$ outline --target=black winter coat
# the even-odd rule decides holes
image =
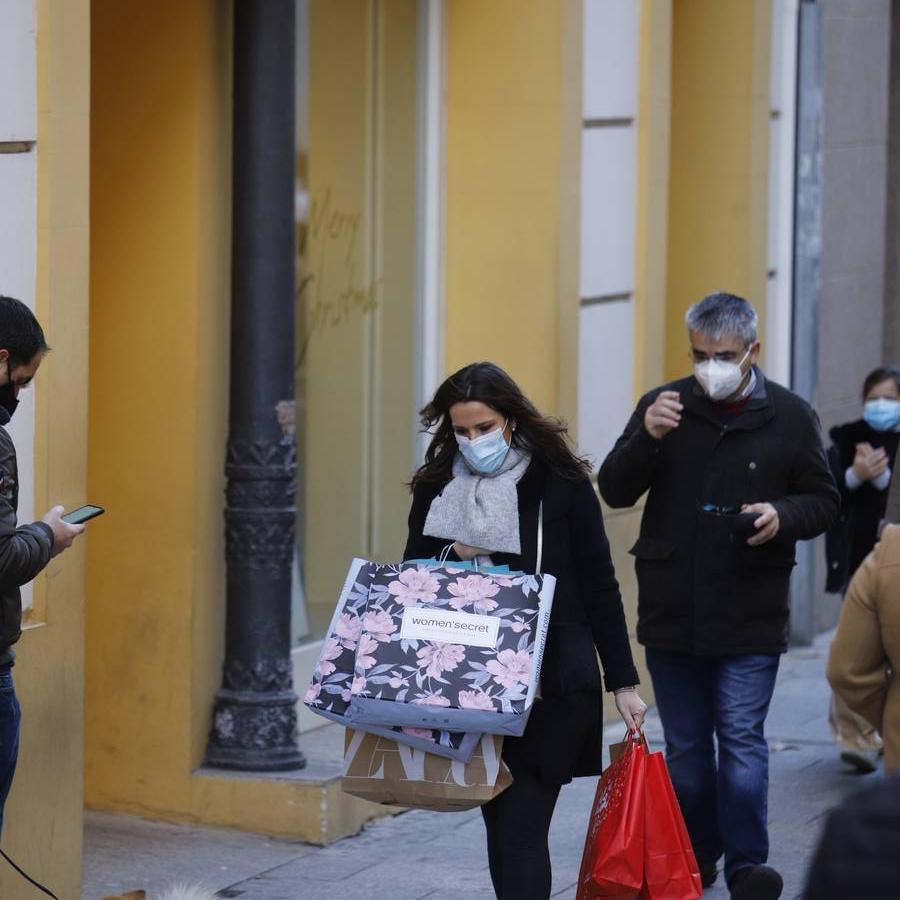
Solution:
[[[0,666],[15,659],[11,646],[20,638],[22,613],[20,587],[33,579],[49,563],[53,542],[53,530],[42,521],[17,528],[18,474],[15,449],[10,436],[4,427],[0,427]],[[9,424],[10,418],[6,410],[0,407],[0,426]]]
[[[504,758],[514,773],[522,765],[537,771],[547,783],[564,783],[579,775],[599,774],[602,767],[602,724],[601,679],[596,656],[599,652],[607,691],[639,683],[632,656],[620,593],[614,572],[598,499],[588,477],[569,481],[550,472],[541,462],[533,461],[517,486],[522,555],[491,553],[492,559],[498,565],[508,564],[514,570],[533,572],[536,565],[538,510],[543,500],[543,571],[558,578],[541,675],[541,700],[535,704],[523,738],[504,740]],[[424,524],[432,502],[444,485],[419,484],[415,489],[409,519],[409,535],[403,559],[437,557],[448,541],[423,535]]]
[[[894,774],[864,790],[852,793],[839,807],[830,813],[811,866],[803,900],[896,900],[900,883],[900,854],[896,851],[900,844],[900,774]]]
[[[758,374],[758,384],[748,404],[733,416],[722,415],[691,376],[659,388],[645,395],[598,474],[602,497],[613,507],[632,506],[648,491],[639,538],[633,548],[639,587],[638,641],[650,647],[703,655],[782,653],[787,647],[789,578],[795,562],[795,541],[821,535],[836,517],[840,499],[825,459],[816,414],[802,399]],[[756,548],[746,544],[746,537],[733,533],[741,504],[771,502],[779,514],[780,530],[774,539]],[[661,440],[654,439],[643,426],[645,411],[663,390],[678,391],[684,408],[680,425]]]
[[[841,494],[841,511],[838,519],[829,530],[826,551],[828,566],[827,590],[831,592],[843,592],[856,570],[876,544],[880,520],[884,517],[889,490],[880,491],[867,482],[852,491],[847,488],[845,477],[847,469],[853,464],[857,443],[868,443],[874,448],[884,448],[892,465],[900,442],[900,433],[894,431],[884,432],[875,431],[863,419],[831,428],[830,435],[832,442],[828,455],[834,477]]]

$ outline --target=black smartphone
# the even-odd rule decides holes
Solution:
[[[761,513],[755,512],[743,512],[735,515],[732,527],[732,534],[737,538],[745,541],[758,532],[755,526],[756,520],[760,517]]]
[[[102,514],[106,511],[99,506],[85,505],[69,512],[65,514],[61,517],[62,521],[74,525],[81,524]]]

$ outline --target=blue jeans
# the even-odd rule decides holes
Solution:
[[[774,688],[779,661],[779,655],[746,655],[719,657],[702,657],[647,648],[646,658],[664,731],[667,763],[698,861],[711,863],[725,853],[725,879],[730,885],[736,872],[743,867],[765,863],[768,857],[767,807],[769,751],[764,735],[764,724]]]
[[[14,687],[11,666],[0,667],[0,832],[2,832],[4,806],[11,787],[16,767],[19,745],[19,733],[21,714]]]

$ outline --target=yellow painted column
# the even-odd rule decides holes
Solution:
[[[35,470],[36,507],[42,511],[55,502],[74,507],[86,500],[87,430],[87,370],[89,175],[89,0],[38,0],[37,7],[37,76],[38,110],[37,148],[38,226],[36,288],[36,312],[54,351],[40,369],[36,387]],[[23,711],[19,765],[5,814],[3,849],[63,897],[80,897],[82,838],[84,542],[50,564],[35,584],[35,604],[17,648],[16,687]],[[36,892],[4,863],[0,868],[0,896],[5,900],[31,900]]]
[[[471,361],[492,360],[506,368],[541,409],[554,413],[560,396],[567,407],[573,406],[572,371],[564,374],[565,384],[560,392],[560,304],[570,301],[577,316],[577,280],[561,275],[561,258],[577,273],[577,257],[570,244],[577,234],[578,167],[562,168],[562,160],[578,160],[570,142],[580,137],[571,99],[563,89],[571,89],[573,76],[565,73],[566,51],[580,55],[580,28],[574,27],[570,3],[547,3],[540,0],[453,0],[448,6],[448,56],[446,284],[446,366],[448,373]],[[567,352],[577,357],[577,327],[564,320]]]
[[[583,0],[563,0],[562,63],[559,174],[559,212],[557,304],[558,316],[556,348],[557,358],[557,377],[556,402],[552,412],[566,421],[573,440],[577,442],[578,430],[580,292],[580,263],[581,235],[580,230],[583,98],[583,31],[584,7]]]
[[[669,190],[672,42],[672,0],[641,0],[637,165],[635,311],[635,398],[664,381],[666,368],[667,257]]]
[[[672,107],[668,237],[668,295],[666,351],[666,377],[675,378],[688,373],[687,344],[683,323],[684,312],[694,302],[714,290],[732,291],[752,301],[762,316],[766,294],[766,257],[769,85],[772,8],[770,0],[675,0],[673,8],[672,75]]]
[[[212,0],[187,4],[172,0],[142,6],[95,0],[91,8],[92,42],[90,497],[109,511],[92,535],[88,556],[86,727],[86,800],[90,806],[164,815],[192,815],[191,772],[202,759],[214,691],[219,681],[224,628],[223,469],[227,422],[229,324],[230,120],[230,5]]]

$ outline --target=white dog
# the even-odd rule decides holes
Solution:
[[[215,894],[200,885],[175,885],[165,890],[158,900],[215,900]],[[150,898],[150,900],[155,900],[155,898]]]
[[[119,895],[105,897],[103,900],[217,900],[214,893],[199,885],[173,885],[165,890],[160,894],[149,895],[143,890],[130,891]]]

